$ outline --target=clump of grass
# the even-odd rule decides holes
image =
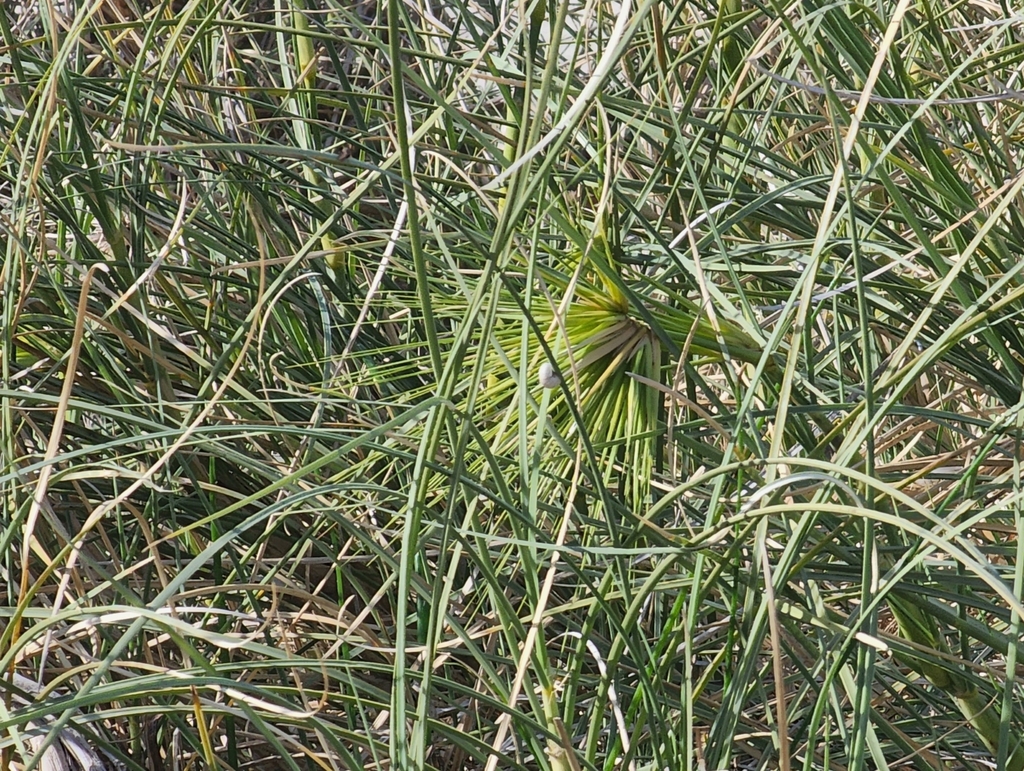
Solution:
[[[455,768],[981,768],[1023,768],[1016,688],[1021,616],[1020,414],[1022,373],[1019,103],[1014,66],[1019,20],[988,7],[896,4],[885,17],[858,5],[511,4],[322,3],[110,3],[5,7],[0,117],[8,143],[0,158],[4,260],[0,273],[0,541],[2,592],[0,747],[5,765],[35,769],[63,736],[81,736],[110,767]]]

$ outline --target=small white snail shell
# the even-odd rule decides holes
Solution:
[[[541,386],[547,389],[552,389],[556,387],[560,384],[561,380],[560,376],[555,371],[553,365],[549,362],[545,361],[540,366],[538,374],[538,379]]]

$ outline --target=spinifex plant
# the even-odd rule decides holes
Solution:
[[[511,454],[518,441],[518,422],[525,416],[530,436],[536,436],[541,414],[554,439],[543,451],[549,460],[561,457],[550,469],[552,476],[566,478],[565,466],[574,460],[570,448],[581,428],[599,459],[602,483],[620,491],[625,500],[637,505],[645,501],[665,426],[665,406],[683,355],[695,364],[729,360],[754,364],[761,355],[754,340],[726,318],[713,324],[701,306],[660,286],[657,279],[626,268],[603,234],[596,234],[587,245],[553,267],[538,269],[540,287],[529,306],[507,297],[486,349],[488,377],[478,410],[488,417],[495,453]],[[561,376],[562,382],[545,394],[537,377],[545,363]]]

